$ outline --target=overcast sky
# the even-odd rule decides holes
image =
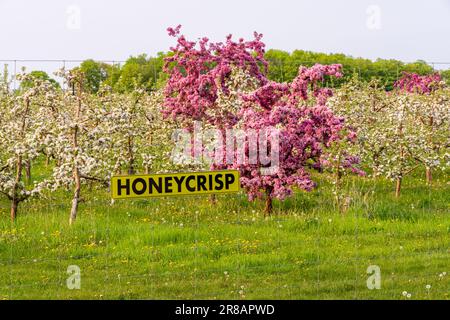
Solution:
[[[230,32],[236,37],[251,38],[253,31],[263,33],[267,47],[290,51],[300,49],[330,53],[341,53],[373,59],[380,57],[411,61],[419,59],[434,62],[450,62],[450,0],[369,0],[228,0],[224,1],[200,0],[141,1],[137,0],[58,0],[25,1],[21,0],[0,0],[0,59],[73,59],[124,60],[131,55],[143,53],[153,55],[160,51],[166,51],[174,41],[165,33],[168,26],[183,25],[183,33],[194,39],[205,35],[215,41],[221,40]]]

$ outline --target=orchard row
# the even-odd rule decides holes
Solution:
[[[342,77],[342,65],[316,65],[310,68],[300,67],[296,78],[290,84],[268,80],[262,35],[256,33],[252,41],[234,41],[230,35],[225,42],[211,43],[206,37],[195,43],[187,40],[177,28],[167,30],[178,42],[166,59],[164,69],[167,79],[161,89],[149,92],[143,89],[120,94],[103,85],[96,94],[85,91],[85,74],[79,69],[58,71],[70,90],[62,90],[47,80],[24,73],[16,79],[27,84],[17,91],[11,91],[8,86],[1,86],[0,94],[0,197],[6,197],[11,202],[11,219],[16,219],[19,204],[33,197],[42,196],[59,188],[73,191],[70,224],[76,220],[83,184],[90,182],[106,189],[113,174],[154,173],[212,169],[239,169],[241,176],[241,184],[250,199],[265,198],[267,214],[272,211],[272,198],[285,199],[298,189],[309,191],[316,187],[310,172],[316,170],[333,177],[337,205],[342,206],[341,184],[347,173],[370,177],[385,176],[396,182],[395,194],[400,197],[402,179],[414,170],[422,168],[426,171],[427,182],[431,183],[433,170],[448,170],[449,158],[449,129],[450,91],[438,75],[424,76],[405,74],[388,93],[377,80],[367,83],[355,78],[338,89],[333,90],[324,86],[325,79]],[[277,149],[279,162],[276,172],[264,173],[262,169],[271,164],[222,161],[218,163],[185,163],[173,160],[173,131],[182,129],[191,132],[198,121],[206,128],[214,128],[224,133],[230,129],[261,131],[269,127],[278,128],[280,137]],[[32,182],[33,164],[44,158],[52,173],[40,181]],[[276,147],[267,141],[268,149]]]

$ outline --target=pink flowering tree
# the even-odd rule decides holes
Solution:
[[[335,116],[325,104],[332,91],[321,85],[326,76],[341,77],[341,65],[316,65],[311,68],[300,67],[298,75],[292,83],[278,83],[266,79],[267,63],[264,59],[264,44],[261,40],[262,36],[256,32],[254,41],[239,40],[235,43],[229,35],[224,43],[210,43],[206,37],[197,42],[190,42],[181,34],[179,25],[176,29],[168,28],[170,35],[177,38],[177,45],[172,49],[172,55],[166,59],[165,71],[170,75],[165,90],[164,115],[185,123],[189,126],[195,121],[203,121],[221,130],[223,140],[227,139],[225,130],[230,128],[252,133],[259,138],[257,142],[259,153],[264,149],[265,155],[257,157],[257,161],[248,161],[251,156],[249,137],[242,142],[245,161],[239,161],[242,154],[242,149],[233,149],[234,154],[230,163],[228,156],[231,150],[222,150],[221,157],[210,167],[215,168],[235,168],[240,170],[242,185],[248,194],[249,200],[266,197],[266,213],[272,212],[272,202],[273,198],[284,199],[292,194],[295,187],[309,191],[315,186],[308,171],[312,168],[319,169],[324,165],[322,157],[335,141],[343,140],[344,119]],[[236,73],[240,75],[238,83],[253,83],[252,91],[235,89],[233,77]],[[275,165],[267,161],[267,154],[275,154],[279,162]],[[342,160],[342,166],[353,167],[354,159]],[[235,107],[223,107],[231,105]]]
[[[250,199],[265,197],[266,201],[266,212],[270,213],[272,209],[272,198],[282,199],[292,195],[294,187],[308,191],[312,190],[315,184],[311,177],[309,169],[320,169],[331,163],[333,146],[341,141],[354,139],[354,132],[347,132],[344,119],[336,116],[325,104],[327,100],[332,94],[332,90],[319,86],[325,76],[341,77],[341,65],[316,65],[310,68],[300,67],[298,75],[291,84],[270,82],[249,95],[243,96],[245,103],[241,112],[243,125],[247,129],[262,130],[269,127],[277,128],[279,136],[279,165],[276,171],[270,174],[263,174],[261,170],[262,164],[250,165],[237,165],[241,173],[241,183],[248,193]],[[341,150],[337,174],[346,169],[358,171],[356,166],[360,161]]]
[[[404,72],[402,77],[394,83],[394,87],[402,91],[413,93],[424,94],[428,94],[434,91],[439,88],[440,84],[441,84],[442,78],[440,74],[436,73],[429,75],[420,75],[413,73]]]
[[[180,34],[181,25],[174,28],[168,28],[169,35],[177,39],[177,45],[171,48],[171,55],[165,59],[164,71],[169,75],[164,91],[164,104],[163,113],[165,117],[175,121],[179,127],[183,127],[190,132],[194,131],[195,123],[202,123],[202,127],[213,126],[221,130],[232,127],[238,122],[236,108],[224,108],[221,102],[232,96],[237,95],[236,90],[231,91],[229,80],[237,70],[244,71],[247,76],[258,81],[258,86],[263,84],[267,81],[264,75],[268,67],[267,63],[264,58],[264,50],[265,44],[261,41],[262,35],[255,32],[253,41],[246,41],[242,38],[235,42],[231,35],[227,36],[226,41],[213,43],[204,37],[197,42],[188,41],[185,36]],[[192,150],[193,155],[196,150]]]
[[[264,44],[261,40],[262,34],[254,33],[255,39],[250,42],[240,38],[236,43],[229,34],[225,42],[211,43],[208,38],[202,38],[198,43],[189,41],[180,32],[181,25],[174,29],[168,28],[169,35],[177,38],[177,45],[171,48],[172,55],[166,59],[164,69],[169,74],[169,78],[165,87],[164,115],[192,124],[192,121],[204,121],[221,127],[225,125],[234,125],[237,121],[236,114],[225,111],[218,110],[218,91],[222,90],[225,94],[229,93],[225,80],[231,75],[233,68],[238,68],[246,70],[250,76],[259,80],[261,85],[267,82],[263,72],[267,70],[267,63],[264,59]]]

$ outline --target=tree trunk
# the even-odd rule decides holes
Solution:
[[[430,186],[432,185],[432,171],[430,167],[426,167],[426,183],[429,187]],[[430,117],[429,121],[430,131],[433,132],[434,122],[434,118],[432,117]],[[433,141],[431,133],[430,135],[428,137],[428,141],[431,146],[433,146]]]
[[[19,203],[17,199],[13,199],[12,201],[11,199],[11,221],[14,222],[17,216],[18,203]]]
[[[133,175],[135,173],[134,164],[135,158],[134,160],[133,147],[133,141],[131,137],[129,137],[128,140],[128,150],[129,164],[128,173],[129,175]]]
[[[77,215],[79,202],[81,189],[81,185],[80,174],[78,168],[75,168],[74,172],[75,186],[74,196],[72,202],[71,212],[70,215],[69,224],[72,225],[76,219]]]
[[[69,224],[72,225],[76,219],[77,215],[80,196],[81,190],[81,177],[79,168],[76,159],[76,155],[74,158],[73,177],[75,185],[74,196],[72,202],[71,212],[70,213]],[[79,120],[81,113],[81,108],[82,104],[81,97],[81,92],[82,86],[80,80],[78,95],[78,102],[77,107],[75,111],[75,116],[77,121]],[[77,123],[73,130],[72,139],[72,145],[75,151],[78,149],[78,132],[79,128]]]
[[[395,195],[397,198],[400,197],[402,180],[404,172],[405,151],[404,147],[402,142],[400,142],[400,148],[399,153],[400,157],[399,158],[400,164],[400,168],[398,172],[399,177],[397,178],[396,183]],[[403,116],[401,119],[400,125],[398,129],[398,135],[399,137],[403,138]],[[402,116],[405,110],[405,109],[404,106],[401,114]]]
[[[426,181],[427,185],[431,186],[432,184],[432,172],[431,168],[427,167],[426,170]]]
[[[11,221],[15,221],[17,214],[18,204],[20,201],[18,197],[17,198],[18,186],[22,179],[22,175],[23,165],[22,160],[23,160],[21,155],[18,155],[16,161],[16,175],[13,188],[13,193],[11,201]],[[29,99],[27,99],[26,102],[26,107],[25,111],[23,115],[22,122],[21,131],[20,135],[23,137],[25,133],[26,125],[26,119],[28,114],[30,103]]]
[[[335,176],[335,184],[334,188],[336,193],[335,195],[335,199],[337,207],[340,212],[341,208],[340,194],[341,188],[340,189],[341,183],[342,173],[340,169],[341,158],[341,154],[339,152],[338,160],[336,164],[335,171],[336,169]]]
[[[395,195],[397,198],[400,197],[401,190],[402,178],[397,178],[396,185]]]
[[[272,187],[268,187],[266,190],[265,210],[265,215],[271,215],[271,214],[273,210],[273,201],[271,195],[273,189]]]
[[[25,163],[25,167],[26,179],[28,183],[31,181],[31,161],[29,160],[28,159]]]
[[[18,155],[16,162],[16,175],[14,184],[13,189],[13,195],[11,201],[11,220],[14,222],[17,216],[17,211],[19,200],[17,197],[17,194],[18,190],[17,189],[20,182],[22,178],[22,156]]]

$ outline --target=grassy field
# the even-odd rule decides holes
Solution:
[[[110,206],[107,191],[85,187],[79,217],[75,225],[68,227],[71,192],[62,191],[21,205],[17,221],[12,225],[9,219],[9,203],[0,197],[0,299],[307,299],[407,299],[401,292],[411,293],[410,299],[449,299],[450,279],[450,188],[444,175],[435,178],[433,187],[426,187],[419,171],[416,177],[407,177],[401,199],[393,198],[393,184],[387,181],[374,181],[368,178],[347,178],[345,187],[352,201],[346,213],[339,213],[334,206],[330,185],[325,176],[317,176],[318,188],[312,193],[297,192],[289,201],[275,203],[275,214],[266,219],[262,212],[262,202],[249,203],[243,194],[218,197],[217,204],[212,204],[207,197],[191,197],[117,202]],[[78,265],[81,270],[81,290],[69,290],[66,285],[68,265]],[[366,271],[371,264],[381,268],[381,290],[368,290],[366,281],[369,276]]]

